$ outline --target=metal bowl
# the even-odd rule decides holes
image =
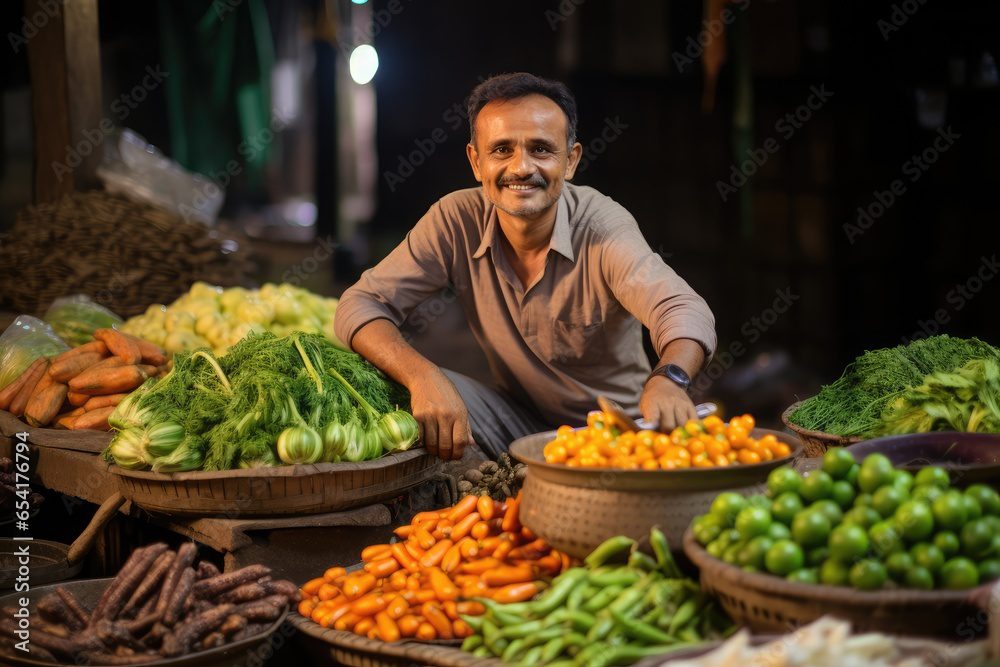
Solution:
[[[953,483],[964,485],[980,482],[996,485],[1000,482],[1000,434],[986,434],[942,431],[936,432],[890,436],[863,441],[849,447],[849,451],[859,460],[872,453],[883,453],[896,466],[914,473],[930,464],[944,467],[951,475]]]

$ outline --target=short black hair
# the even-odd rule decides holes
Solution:
[[[575,98],[566,85],[560,82],[546,79],[524,72],[517,72],[493,76],[483,81],[473,89],[466,103],[467,111],[470,127],[470,142],[475,143],[475,122],[479,112],[487,104],[494,101],[511,100],[534,94],[543,95],[557,104],[567,117],[567,140],[570,147],[575,143],[577,126],[577,110]]]

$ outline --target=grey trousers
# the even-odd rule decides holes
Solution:
[[[508,451],[511,443],[520,437],[555,428],[556,426],[546,425],[536,415],[509,397],[467,376],[447,369],[442,369],[446,376],[454,383],[468,410],[473,439],[484,454],[495,461],[503,453]]]

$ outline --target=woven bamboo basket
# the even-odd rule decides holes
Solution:
[[[407,640],[391,643],[360,636],[353,633],[323,627],[293,611],[287,619],[303,636],[306,647],[315,659],[325,661],[332,659],[335,663],[356,667],[421,667],[427,665],[438,667],[504,667],[500,660],[479,658],[460,650],[457,642],[420,642]]]
[[[753,429],[755,439],[771,433],[790,445],[793,451],[790,457],[757,464],[714,468],[694,468],[663,471],[575,468],[545,462],[541,450],[555,435],[554,431],[523,437],[511,445],[511,454],[528,466],[520,515],[523,523],[558,549],[581,559],[611,536],[624,535],[638,539],[646,537],[653,526],[658,525],[663,529],[673,550],[682,550],[682,536],[694,517],[707,511],[715,495],[725,490],[734,490],[747,495],[763,491],[769,471],[793,460],[802,452],[802,443],[795,435],[764,429]]]
[[[116,475],[120,492],[130,501],[150,512],[170,515],[227,517],[303,515],[339,511],[376,503],[396,496],[434,476],[440,465],[438,459],[429,455],[423,447],[390,454],[375,460],[353,463],[328,463],[208,472],[157,473],[148,471],[134,471],[112,466],[111,471]]]
[[[860,591],[847,587],[795,583],[772,575],[748,572],[710,556],[697,542],[689,529],[684,536],[684,552],[700,570],[700,580],[703,590],[717,598],[728,615],[738,624],[760,633],[779,633],[811,622],[827,614],[849,621],[856,632],[878,631],[890,634],[926,637],[962,637],[966,639],[986,632],[986,612],[976,605],[969,591],[934,591],[904,590]]]
[[[860,442],[863,438],[855,437],[847,437],[806,429],[790,421],[791,414],[801,405],[803,401],[798,401],[789,406],[781,415],[782,421],[786,427],[797,434],[805,446],[805,457],[820,457],[831,447],[839,447],[848,446]]]

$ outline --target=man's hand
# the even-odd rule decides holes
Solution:
[[[655,375],[646,383],[640,401],[640,409],[645,419],[657,425],[658,430],[667,432],[691,419],[697,419],[695,406],[685,390],[664,376]]]
[[[465,447],[473,443],[469,421],[468,412],[462,399],[454,385],[439,368],[410,383],[412,413],[420,425],[422,442],[431,454],[436,454],[444,461],[461,459]]]

